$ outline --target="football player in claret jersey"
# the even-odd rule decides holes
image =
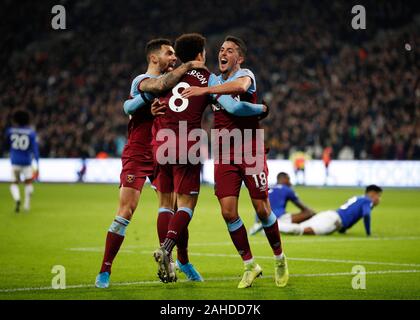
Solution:
[[[365,190],[365,194],[360,196],[355,196],[351,198],[338,209],[321,212],[315,215],[310,219],[298,224],[279,222],[279,228],[281,232],[300,235],[327,235],[337,231],[344,233],[361,219],[363,219],[365,229],[367,236],[371,236],[371,212],[373,208],[379,204],[383,189],[375,185],[369,185]]]
[[[252,144],[252,152],[257,158],[256,165],[262,162],[264,165],[261,171],[249,174],[250,166],[245,158],[250,156],[241,150],[242,163],[237,165],[232,156],[239,151],[231,147],[231,163],[215,163],[214,175],[215,183],[215,193],[219,201],[222,214],[233,242],[244,263],[244,274],[237,288],[245,288],[250,287],[255,279],[262,274],[262,268],[254,261],[247,236],[247,232],[238,212],[238,200],[242,183],[243,181],[249,192],[253,206],[264,230],[275,257],[275,282],[277,286],[282,287],[286,286],[289,276],[286,259],[283,253],[276,217],[271,209],[268,197],[268,171],[265,154],[257,150],[264,149],[263,142],[257,139],[257,129],[259,129],[259,117],[252,117],[240,118],[228,113],[220,106],[214,108],[214,116],[215,128],[220,130],[226,129],[230,132],[240,130],[246,137],[245,130],[251,129],[253,133]],[[183,98],[206,94],[225,94],[227,90],[235,94],[236,99],[255,103],[257,99],[257,93],[255,77],[251,70],[241,68],[241,64],[245,61],[247,48],[243,40],[234,36],[227,36],[219,51],[219,68],[221,73],[218,78],[219,83],[226,86],[219,85],[199,88],[193,87],[186,89],[182,94]],[[219,144],[219,150],[223,148]]]
[[[155,132],[153,141],[157,165],[157,174],[153,184],[164,195],[169,195],[172,191],[176,194],[178,210],[171,219],[163,246],[155,251],[154,258],[158,265],[159,274],[168,277],[169,271],[169,258],[174,246],[179,244],[181,234],[186,232],[197,202],[200,185],[200,163],[192,163],[188,154],[195,142],[187,141],[187,136],[195,129],[201,129],[201,121],[204,110],[212,101],[210,96],[198,96],[187,99],[181,97],[182,90],[192,86],[207,87],[216,78],[206,70],[191,70],[184,75],[179,83],[165,96],[160,99],[167,107],[165,113],[155,119],[154,128]],[[198,34],[186,34],[181,36],[176,40],[175,49],[180,60],[184,62],[191,59],[205,61],[205,38]],[[263,105],[256,105],[245,102],[239,102],[228,96],[217,96],[216,100],[228,110],[245,116],[263,114],[268,108]],[[170,163],[164,157],[164,150],[175,150],[174,162]],[[176,135],[174,141],[166,141],[162,133],[169,129]],[[182,125],[186,127],[186,136],[179,134]]]
[[[269,193],[269,199],[272,210],[275,214],[278,221],[289,223],[300,223],[309,219],[314,215],[314,211],[301,202],[292,187],[289,175],[284,172],[280,172],[277,176],[277,184],[270,188]],[[257,215],[256,217],[256,221],[249,231],[250,235],[254,235],[263,229],[262,223],[259,220]],[[290,213],[286,213],[286,205],[290,201],[301,210],[299,213],[292,214]]]
[[[39,160],[39,151],[36,132],[30,127],[30,113],[24,110],[16,110],[13,115],[13,127],[6,129],[6,142],[10,148],[10,157],[12,168],[12,183],[10,186],[11,193],[16,205],[15,208],[15,212],[20,212],[21,199],[19,185],[23,177],[24,187],[24,210],[29,212],[30,206],[31,196],[34,190],[33,185],[34,178],[38,176]],[[35,160],[35,171],[32,166],[33,160]]]
[[[200,67],[204,64],[197,62],[188,62],[173,70],[177,59],[174,50],[170,41],[166,39],[156,39],[149,42],[146,46],[146,55],[148,63],[147,73],[137,76],[132,83],[130,93],[131,99],[123,105],[125,112],[131,116],[128,126],[128,140],[122,154],[122,170],[120,176],[120,199],[117,214],[107,233],[104,255],[100,271],[95,282],[97,288],[108,288],[112,263],[124,239],[126,230],[137,206],[142,188],[147,178],[151,180],[154,170],[154,165],[151,145],[153,117],[150,110],[150,103],[153,99],[153,94],[159,94],[168,90],[174,86],[185,72],[193,68]],[[174,202],[164,205],[169,213],[173,210]],[[165,214],[158,215],[158,221],[171,219]],[[164,226],[165,235],[168,221],[164,223],[158,223],[158,226]],[[136,102],[140,107],[134,109],[130,106]]]

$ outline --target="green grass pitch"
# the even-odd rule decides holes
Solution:
[[[164,284],[159,282],[156,276],[156,266],[151,254],[157,246],[156,224],[157,204],[154,192],[149,186],[145,187],[139,205],[120,252],[114,263],[110,289],[105,290],[95,289],[93,284],[101,263],[106,232],[115,214],[118,201],[118,189],[116,185],[48,184],[36,184],[31,213],[14,214],[8,184],[0,184],[0,299],[247,299],[420,299],[420,201],[419,190],[397,189],[385,189],[381,205],[373,210],[372,227],[373,235],[370,239],[365,236],[362,221],[344,235],[338,234],[322,237],[282,236],[283,246],[289,260],[290,280],[287,288],[278,288],[274,285],[272,252],[263,233],[249,238],[255,259],[264,269],[263,277],[256,280],[252,288],[244,290],[235,289],[242,273],[242,263],[230,240],[229,234],[220,214],[217,201],[210,186],[203,186],[193,220],[190,225],[190,251],[191,261],[207,280],[203,283],[188,283],[181,273],[178,283]],[[362,193],[362,189],[301,187],[296,190],[303,201],[318,211],[336,208],[351,196]],[[54,274],[50,272],[55,264],[65,266],[67,289],[55,290],[50,287]],[[366,290],[356,290],[352,288],[352,267],[360,264],[366,268]],[[248,229],[253,222],[253,215],[248,195],[244,188],[240,200],[240,213]]]

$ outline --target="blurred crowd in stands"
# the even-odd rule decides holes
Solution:
[[[264,97],[271,105],[271,114],[263,123],[270,158],[288,158],[293,151],[300,150],[319,160],[325,147],[332,147],[334,159],[420,159],[420,6],[414,2],[396,1],[359,1],[367,10],[367,30],[351,29],[353,1],[274,1],[217,0],[213,1],[127,1],[123,4],[109,0],[22,2],[6,0],[3,5],[7,13],[0,26],[2,33],[0,59],[2,64],[0,82],[0,128],[2,132],[10,125],[11,115],[16,108],[27,108],[33,115],[33,123],[38,131],[41,157],[94,157],[100,154],[119,158],[126,139],[127,116],[123,113],[122,104],[128,96],[132,78],[146,70],[144,46],[153,37],[167,37],[173,39],[185,32],[200,32],[208,38],[208,64],[211,71],[217,72],[217,52],[225,36],[231,34],[242,37],[248,45],[247,67],[255,72],[260,101]],[[66,8],[66,30],[52,30],[51,25],[51,8],[58,2]],[[207,130],[212,127],[212,115],[209,107],[202,124]],[[7,155],[3,142],[0,147],[0,155]]]

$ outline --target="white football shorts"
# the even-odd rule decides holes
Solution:
[[[292,215],[289,213],[284,213],[284,214],[280,216],[277,220],[278,220],[278,222],[291,224],[292,222]]]
[[[12,165],[12,177],[16,183],[17,182],[20,181],[21,176],[23,176],[24,180],[28,180],[33,178],[33,170],[32,166],[28,166]]]
[[[342,225],[341,219],[339,215],[336,211],[331,210],[320,212],[308,220],[305,221],[299,224],[303,229],[308,228],[312,228],[316,235],[325,235],[330,234],[341,229]]]

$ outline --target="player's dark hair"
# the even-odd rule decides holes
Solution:
[[[384,190],[382,188],[376,185],[370,185],[366,187],[365,193],[371,192],[371,191],[379,193],[380,193]]]
[[[288,174],[284,172],[280,172],[277,176],[277,180],[280,180],[282,178],[287,178],[288,176]]]
[[[21,109],[17,110],[13,113],[13,120],[17,125],[22,126],[28,126],[30,123],[30,115],[28,111]]]
[[[146,56],[148,63],[149,61],[150,54],[160,50],[162,46],[162,45],[166,45],[171,46],[172,44],[172,42],[170,40],[162,38],[157,38],[159,39],[154,39],[150,41],[146,44],[145,51]]]
[[[190,33],[188,34],[184,34],[177,38],[175,42],[175,49],[176,55],[183,63],[194,60],[196,59],[197,55],[203,52],[206,44],[206,38],[200,34],[196,33]]]
[[[239,48],[239,52],[241,56],[245,58],[247,53],[247,47],[245,43],[242,39],[235,36],[229,35],[227,35],[224,41],[229,41],[235,43]]]

